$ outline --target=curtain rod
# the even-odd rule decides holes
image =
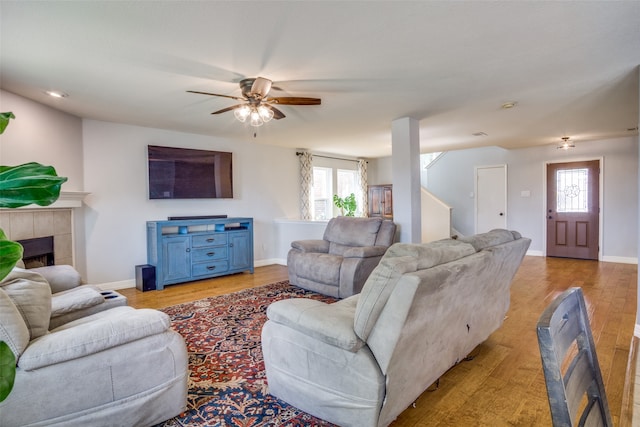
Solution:
[[[334,157],[323,155],[312,154],[313,157],[318,157],[331,159],[347,161],[358,162],[360,161],[356,159],[348,159],[344,158]],[[299,156],[303,154],[302,152],[296,152],[296,155]]]

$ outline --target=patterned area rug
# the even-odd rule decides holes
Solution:
[[[212,297],[163,309],[171,318],[173,328],[185,338],[189,355],[189,367],[190,373],[187,410],[178,416],[159,425],[163,427],[210,426],[331,426],[331,424],[311,416],[268,394],[268,389],[261,348],[261,329],[267,319],[266,310],[269,304],[278,300],[293,298],[311,298],[332,303],[335,299],[289,285],[288,281],[276,283],[221,296]]]

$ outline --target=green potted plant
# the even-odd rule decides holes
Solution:
[[[357,208],[356,198],[354,193],[351,193],[350,195],[343,198],[338,197],[338,195],[333,195],[333,202],[337,208],[341,209],[341,215],[353,217]],[[345,209],[347,212],[345,215]]]
[[[67,177],[59,177],[53,167],[32,162],[16,166],[0,166],[0,208],[15,208],[33,204],[48,206],[58,198],[62,184],[67,181]],[[0,402],[6,399],[13,387],[16,368],[16,361],[12,351],[5,342],[0,341]],[[20,244],[9,240],[3,230],[0,228],[0,280],[4,279],[22,257],[23,249]],[[16,117],[10,112],[0,114],[0,134],[2,134],[8,125],[10,120]]]

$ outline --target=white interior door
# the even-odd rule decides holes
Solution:
[[[482,233],[497,228],[506,228],[507,224],[506,179],[506,164],[497,166],[477,167],[476,172],[476,233]]]

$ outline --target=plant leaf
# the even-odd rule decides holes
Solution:
[[[16,369],[16,362],[15,357],[11,349],[4,341],[0,341],[0,402],[4,401],[12,390],[14,384]]]
[[[0,280],[4,279],[14,267],[17,261],[21,259],[23,254],[23,247],[19,243],[8,240],[3,230],[0,228]]]
[[[6,128],[9,123],[9,120],[15,118],[14,114],[11,112],[3,112],[5,113],[0,113],[0,134],[2,134]]]
[[[46,166],[33,162],[11,167],[7,166],[0,166],[0,207],[11,208],[15,208],[25,206],[34,203],[41,206],[47,206],[54,202],[59,196],[62,184],[67,181],[67,177],[58,177],[54,168],[50,166]]]

